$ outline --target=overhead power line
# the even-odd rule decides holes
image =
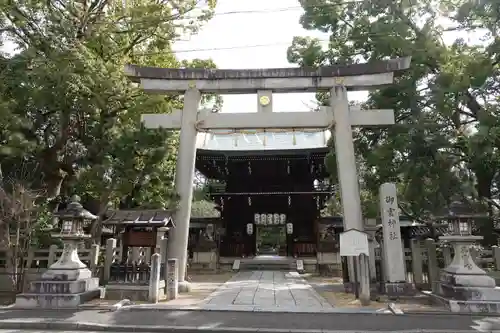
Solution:
[[[223,47],[203,48],[183,49],[173,50],[174,53],[182,53],[203,52],[216,51],[231,50],[246,49],[266,47],[272,47],[276,46],[287,45],[291,46],[292,40],[285,42],[286,41],[280,42],[261,44],[247,45],[233,46]],[[350,37],[346,42],[355,41],[353,40],[363,41],[367,38],[382,37],[386,37],[391,36],[386,32],[374,32],[372,33],[368,33],[363,36],[359,36],[358,38],[354,38]],[[309,37],[320,42],[329,44],[330,40],[313,37]],[[139,55],[150,55],[161,54],[155,51],[150,53],[146,52]],[[406,38],[397,34],[393,34],[392,37],[397,37]]]
[[[225,16],[235,15],[260,14],[269,14],[301,10],[316,9],[335,8],[340,6],[365,2],[362,0],[350,0],[348,1],[340,1],[336,3],[330,4],[318,4],[306,6],[297,6],[283,7],[262,9],[252,10],[241,10],[221,12],[217,12],[213,13],[212,17]],[[208,9],[206,8],[195,8],[183,14],[179,13],[175,14],[171,19],[172,21],[179,20],[192,20],[199,19],[203,14],[195,15],[191,14],[191,11]],[[156,18],[153,16],[149,18],[143,18],[136,20],[132,19],[128,20],[122,18],[124,23],[130,24],[147,22]],[[103,22],[100,24],[113,24],[113,22]]]
[[[318,4],[306,6],[294,6],[286,7],[270,8],[255,10],[245,10],[231,11],[215,13],[214,16],[236,15],[243,14],[255,14],[272,13],[292,11],[299,10],[304,10],[318,8],[332,8],[340,6],[345,5],[364,2],[363,0],[352,0],[350,1],[338,1],[337,3],[327,4]]]
[[[254,45],[246,45],[227,47],[202,48],[189,49],[173,50],[173,52],[177,54],[180,53],[204,52],[215,51],[233,50],[244,49],[258,48],[267,47],[282,46],[287,45],[291,46],[291,42],[281,42],[279,43],[256,44]],[[154,52],[152,53],[142,53],[139,55],[154,55],[159,53]],[[319,40],[323,42],[328,42],[328,40]]]

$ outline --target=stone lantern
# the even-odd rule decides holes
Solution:
[[[65,280],[73,280],[91,278],[91,272],[84,263],[80,261],[78,254],[78,247],[81,242],[92,236],[84,233],[84,227],[89,223],[97,219],[97,216],[84,209],[80,202],[80,198],[74,195],[65,210],[53,214],[60,220],[60,233],[51,234],[51,238],[59,239],[64,243],[63,251],[61,256],[42,276],[43,279]]]
[[[451,264],[442,270],[439,285],[439,296],[443,297],[449,302],[450,308],[453,312],[500,312],[500,290],[495,288],[495,280],[491,277],[482,269],[476,265],[470,253],[470,249],[475,243],[483,238],[482,236],[473,236],[474,219],[478,217],[484,217],[484,215],[473,214],[469,211],[464,211],[463,206],[460,202],[454,202],[450,205],[450,209],[446,218],[448,225],[448,232],[445,236],[440,236],[439,239],[451,245],[454,250],[454,256]]]
[[[91,237],[91,236],[84,233],[84,225],[98,218],[84,209],[80,203],[80,197],[74,196],[66,209],[53,215],[59,218],[61,225],[60,233],[52,234],[51,237],[60,239],[63,243],[64,247],[60,258],[53,264],[48,269],[42,276],[41,280],[30,282],[29,293],[24,293],[17,296],[16,301],[16,306],[27,308],[72,308],[92,299],[98,298],[100,294],[98,278],[93,278],[91,272],[83,262],[79,259],[78,252],[78,246],[82,241]]]

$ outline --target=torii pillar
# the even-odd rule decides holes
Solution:
[[[196,127],[198,109],[201,99],[201,92],[195,87],[191,87],[184,93],[184,105],[181,118],[181,122],[179,144],[176,167],[175,182],[175,188],[180,197],[179,206],[175,214],[175,221],[176,225],[169,234],[170,238],[167,242],[167,253],[170,258],[178,258],[178,284],[179,292],[186,292],[190,291],[190,285],[186,278],[187,259],[188,255],[187,251],[189,235],[189,230],[190,218],[193,194],[193,189],[195,169],[197,132]]]

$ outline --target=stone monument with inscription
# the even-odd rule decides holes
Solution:
[[[395,183],[385,183],[380,186],[380,212],[383,230],[383,259],[386,281],[383,281],[385,286],[385,291],[388,296],[393,297],[404,295],[414,295],[416,291],[413,284],[406,282],[406,275],[404,252],[400,229],[399,212],[396,187]]]
[[[449,307],[452,312],[496,313],[500,313],[500,288],[496,287],[495,279],[491,277],[482,269],[478,267],[471,256],[470,249],[473,244],[484,237],[472,235],[473,220],[477,215],[459,213],[461,203],[457,202],[453,202],[450,206],[449,216],[447,217],[448,223],[448,234],[439,237],[440,240],[447,242],[453,246],[454,250],[453,260],[447,267],[442,270],[438,290],[438,295],[435,295]]]
[[[165,276],[166,280],[166,290],[167,300],[175,300],[178,296],[178,262],[177,258],[171,258],[166,261],[166,267],[165,265],[166,272]]]

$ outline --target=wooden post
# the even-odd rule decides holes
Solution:
[[[427,252],[428,258],[429,279],[429,283],[431,284],[431,289],[434,294],[438,291],[439,273],[439,268],[437,258],[437,253],[436,244],[434,239],[430,238],[425,240],[426,246],[428,253]]]
[[[112,263],[113,265],[114,258],[114,254],[116,246],[116,239],[112,238],[111,238],[106,241],[106,249],[104,267],[104,272],[103,279],[106,284],[110,279],[110,270]]]
[[[420,240],[416,239],[410,239],[410,245],[412,261],[412,265],[413,281],[416,286],[423,284],[423,265],[422,250],[420,244]]]
[[[445,267],[446,267],[451,264],[452,261],[451,248],[446,246],[442,248],[444,260],[444,263]]]
[[[494,261],[495,269],[496,271],[500,271],[500,247],[496,246],[492,246],[492,254]]]
[[[149,288],[148,299],[150,303],[158,303],[159,299],[159,287],[160,277],[161,257],[159,254],[156,253],[151,256],[151,271],[150,275]]]
[[[54,244],[52,244],[49,248],[48,259],[48,263],[47,267],[50,267],[55,261],[56,263],[57,256],[57,252],[58,246]]]
[[[368,306],[370,303],[370,281],[369,262],[369,258],[366,254],[361,254],[358,259],[359,260],[360,274],[360,293],[359,297],[360,301],[363,306]]]
[[[162,238],[160,242],[160,254],[162,259],[162,263],[167,263],[167,251],[168,239],[166,238]]]
[[[137,264],[140,260],[141,254],[141,248],[137,247],[132,247],[131,250],[131,258],[130,262],[133,263]]]
[[[98,265],[99,264],[100,246],[97,244],[93,244],[91,247],[90,257],[89,264],[89,268],[92,273],[92,274],[96,274]]]

